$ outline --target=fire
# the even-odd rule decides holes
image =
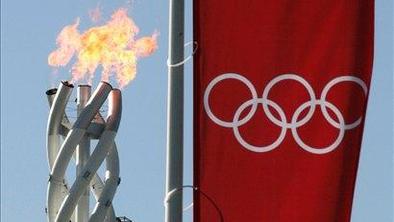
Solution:
[[[102,80],[108,81],[111,75],[115,76],[120,88],[125,86],[134,79],[137,71],[137,59],[148,56],[155,52],[157,48],[157,39],[158,33],[154,33],[150,36],[140,38],[136,39],[139,29],[131,18],[127,14],[127,10],[122,8],[113,13],[110,20],[104,25],[90,28],[82,34],[78,31],[79,19],[73,24],[64,27],[58,36],[56,41],[58,47],[55,51],[51,52],[48,58],[48,65],[55,67],[67,66],[75,54],[76,60],[71,69],[72,77],[72,81],[86,80],[91,81],[97,68],[101,65],[102,69]]]

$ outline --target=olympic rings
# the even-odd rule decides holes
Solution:
[[[261,98],[258,97],[256,90],[252,83],[244,76],[234,73],[225,73],[214,78],[208,85],[205,91],[203,101],[205,110],[210,119],[217,124],[223,127],[232,128],[236,139],[245,149],[255,152],[268,152],[278,147],[285,138],[287,130],[290,129],[294,139],[299,146],[306,151],[315,154],[326,154],[336,149],[343,140],[346,130],[350,130],[360,125],[362,120],[362,116],[352,123],[346,124],[343,115],[335,105],[327,101],[327,96],[331,88],[336,84],[347,81],[355,83],[362,88],[366,98],[368,90],[366,84],[360,79],[354,76],[341,76],[333,79],[324,87],[320,99],[317,99],[314,91],[312,87],[305,79],[298,75],[294,74],[283,74],[276,77],[268,83],[264,90]],[[218,118],[212,111],[209,104],[209,98],[212,90],[221,80],[234,79],[244,83],[250,91],[252,98],[248,100],[239,106],[235,113],[232,121],[225,121]],[[244,140],[239,131],[239,127],[247,123],[254,115],[257,110],[258,104],[262,105],[264,112],[270,121],[276,125],[282,128],[280,133],[277,139],[269,145],[261,146],[256,146],[251,144]],[[325,118],[331,125],[339,130],[339,134],[333,143],[327,147],[321,148],[311,147],[304,142],[298,134],[297,129],[307,123],[312,117],[317,106],[319,106]],[[287,121],[286,116],[282,108],[276,103],[268,98],[270,90],[279,82],[286,80],[292,80],[302,84],[306,89],[309,95],[310,100],[304,103],[297,108],[292,117],[290,122]],[[241,114],[248,106],[252,106],[249,112],[244,118],[240,119]],[[270,112],[269,105],[279,114],[280,119],[278,119]],[[309,107],[309,110],[303,119],[297,120],[301,113]],[[328,107],[337,117],[337,121],[331,118],[327,110]]]

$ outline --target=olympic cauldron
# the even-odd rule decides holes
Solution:
[[[66,81],[60,83],[59,87],[46,92],[50,108],[47,129],[47,155],[50,173],[47,195],[47,218],[49,222],[98,222],[105,221],[110,222],[119,221],[112,206],[112,201],[120,181],[119,174],[119,160],[117,148],[114,140],[120,123],[122,107],[121,90],[112,88],[108,82],[100,82],[91,96],[91,85],[79,85],[77,93],[77,119],[73,124],[65,111],[74,86]],[[65,178],[67,166],[72,158],[76,161],[76,178],[70,189]],[[104,160],[106,160],[106,173],[104,182],[98,175],[97,171]],[[108,115],[105,120],[100,113],[100,109],[108,98]],[[90,190],[97,202],[92,212],[89,212],[89,200]],[[99,141],[90,155],[90,142],[93,138]]]

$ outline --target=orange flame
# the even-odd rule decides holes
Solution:
[[[138,58],[148,56],[155,52],[157,48],[157,38],[158,34],[156,33],[149,37],[135,38],[139,30],[134,22],[127,14],[127,10],[122,8],[116,11],[105,25],[91,28],[82,34],[78,32],[79,18],[74,24],[64,27],[57,38],[57,42],[58,48],[49,55],[48,60],[49,65],[55,67],[66,66],[70,61],[75,53],[76,61],[71,70],[73,82],[85,79],[91,81],[95,72],[99,65],[103,67],[102,75],[102,79],[107,81],[111,75],[115,75],[118,83],[121,88],[127,85],[130,81],[134,79],[137,71],[136,67]]]

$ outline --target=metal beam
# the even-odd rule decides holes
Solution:
[[[181,188],[183,184],[183,126],[184,82],[184,70],[183,65],[175,66],[168,65],[168,79],[167,124],[167,148],[166,181],[166,192],[167,194],[173,190]],[[174,64],[178,63],[184,59],[184,0],[170,0],[169,17],[169,49],[168,60],[169,64]],[[182,191],[171,197],[166,204],[165,215],[165,222],[182,222]]]

